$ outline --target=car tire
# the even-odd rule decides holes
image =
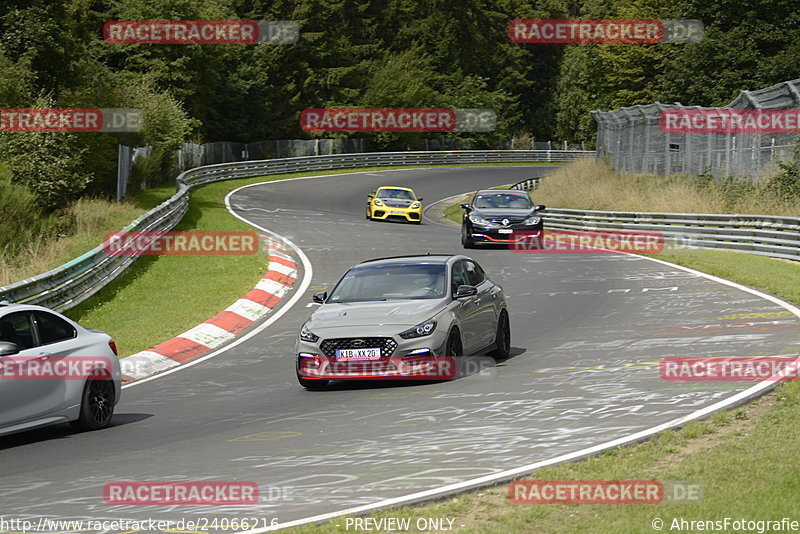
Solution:
[[[414,220],[416,221],[412,221],[412,223],[417,225],[421,225],[421,220]]]
[[[466,227],[462,225],[462,230],[461,243],[465,249],[471,249],[475,248],[475,244],[473,239],[467,236]]]
[[[463,356],[463,347],[461,339],[460,333],[458,329],[454,329],[450,334],[446,345],[445,356],[452,357],[459,357]]]
[[[108,427],[113,416],[115,403],[115,389],[114,384],[109,378],[91,377],[85,384],[81,398],[79,418],[71,423],[74,428],[83,431],[92,431]]]
[[[309,390],[313,390],[317,391],[326,389],[329,383],[329,380],[311,380],[302,378],[298,376],[298,381],[301,386]]]
[[[503,360],[510,357],[511,339],[510,324],[508,314],[506,310],[502,310],[498,320],[495,341],[495,348],[490,354],[497,360]]]
[[[370,212],[369,207],[367,207],[366,214],[365,218],[368,220],[371,220],[371,216]]]

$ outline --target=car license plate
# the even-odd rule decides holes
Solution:
[[[376,360],[381,359],[380,348],[364,348],[362,349],[344,349],[336,350],[336,356],[338,361],[363,361]]]
[[[511,229],[498,229],[498,233],[501,234],[510,234],[514,231]]]
[[[394,215],[402,215],[405,214],[401,211],[391,211],[391,214]]]

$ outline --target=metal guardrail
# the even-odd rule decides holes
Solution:
[[[800,260],[800,217],[735,214],[705,214],[650,212],[628,212],[547,208],[542,214],[547,228],[594,231],[637,230],[659,232],[667,242],[688,248],[735,251],[793,260]],[[538,186],[540,178],[530,178],[517,183],[509,188],[531,191]]]
[[[595,156],[593,151],[523,150],[517,151],[450,151],[343,154],[299,157],[209,165],[187,170],[177,177],[178,190],[174,196],[135,220],[122,231],[135,232],[157,232],[168,231],[175,227],[188,209],[189,191],[196,186],[217,181],[274,174],[350,168],[422,165],[426,166],[489,163],[569,162],[585,156]],[[102,245],[53,270],[7,286],[0,287],[0,300],[41,305],[60,310],[66,310],[88,299],[119,276],[137,259],[138,255],[108,255]]]
[[[509,187],[509,189],[523,190],[528,191],[533,191],[538,187],[541,177],[534,177],[519,182]]]

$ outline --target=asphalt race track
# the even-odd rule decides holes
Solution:
[[[750,293],[662,263],[625,255],[530,255],[495,249],[468,251],[507,292],[511,318],[513,357],[496,365],[486,356],[469,360],[483,370],[450,382],[397,384],[376,382],[337,385],[325,392],[306,391],[296,383],[293,356],[295,336],[311,309],[311,293],[330,288],[346,268],[368,258],[427,252],[462,253],[458,228],[425,220],[422,225],[370,222],[363,218],[367,192],[382,184],[411,186],[428,203],[454,194],[514,182],[550,171],[548,167],[471,167],[401,170],[279,181],[242,189],[229,198],[235,213],[296,243],[314,266],[312,278],[303,298],[263,332],[213,358],[174,373],[125,388],[112,429],[76,435],[66,425],[0,439],[0,516],[105,519],[263,518],[281,523],[377,502],[501,472],[628,436],[712,405],[754,385],[746,382],[676,382],[659,379],[657,361],[666,356],[749,356],[797,354],[798,318],[777,304]],[[245,507],[183,506],[108,506],[102,499],[103,483],[120,480],[151,481],[226,480],[253,481],[260,486],[261,503]]]

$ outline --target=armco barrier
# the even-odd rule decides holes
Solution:
[[[619,212],[547,208],[543,214],[546,227],[575,230],[639,230],[660,232],[667,242],[690,248],[728,250],[794,260],[800,260],[800,218],[762,215],[667,213],[645,212]]]
[[[735,214],[710,214],[604,211],[548,208],[542,214],[547,228],[596,231],[625,230],[659,231],[668,242],[691,248],[737,251],[785,259],[800,260],[800,217]],[[538,185],[540,178],[530,178],[513,185],[511,189],[534,190]]]
[[[188,208],[189,191],[193,186],[224,180],[265,175],[364,167],[421,165],[425,166],[491,163],[569,162],[584,156],[594,156],[594,151],[520,150],[516,151],[453,151],[374,153],[325,155],[218,164],[199,167],[185,171],[177,177],[177,192],[173,197],[135,220],[123,231],[169,231],[179,222]],[[124,272],[138,256],[112,256],[105,253],[102,244],[83,255],[53,270],[7,286],[0,287],[0,300],[41,305],[60,310],[66,310],[88,299]]]

